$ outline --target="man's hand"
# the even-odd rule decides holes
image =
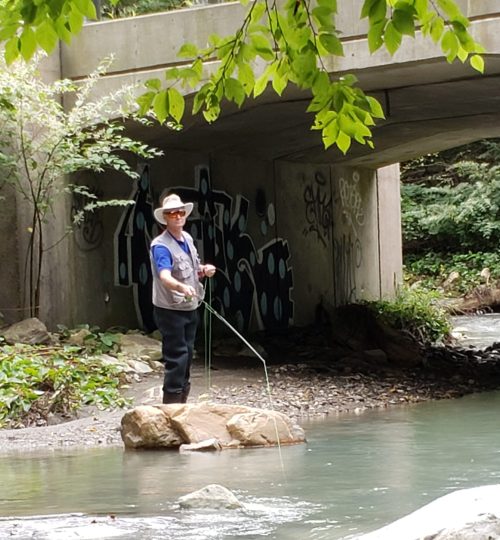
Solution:
[[[185,299],[191,299],[197,296],[195,288],[191,286],[180,283],[177,289],[178,292],[182,294],[187,298]]]
[[[206,265],[202,265],[202,272],[203,276],[210,277],[211,277],[215,274],[216,270],[216,268],[214,265],[208,264],[204,264]]]

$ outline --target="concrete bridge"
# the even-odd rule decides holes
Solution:
[[[210,126],[201,118],[187,118],[182,133],[158,127],[130,132],[165,150],[165,157],[150,164],[137,164],[143,179],[130,191],[111,174],[94,180],[106,196],[135,198],[135,209],[120,215],[111,210],[102,214],[102,236],[91,246],[82,231],[54,257],[47,271],[42,317],[49,322],[137,325],[136,314],[140,323],[150,327],[147,247],[150,236],[156,232],[150,215],[164,189],[175,189],[184,197],[198,203],[191,230],[206,256],[220,268],[216,285],[216,306],[243,328],[272,327],[313,322],[319,304],[330,305],[392,296],[401,278],[401,246],[398,162],[486,137],[500,136],[500,7],[497,0],[458,2],[472,23],[472,34],[487,48],[486,73],[482,76],[461,63],[447,64],[439,49],[419,35],[413,40],[407,37],[393,58],[383,50],[369,56],[365,22],[358,20],[362,1],[340,2],[338,21],[346,56],[330,59],[328,67],[333,73],[355,73],[365,91],[379,98],[387,116],[374,131],[375,150],[355,145],[346,157],[333,150],[324,151],[319,133],[309,130],[313,117],[305,112],[308,95],[291,87],[281,98],[268,91],[239,110],[232,105],[225,107],[221,118]],[[162,74],[166,67],[180,64],[175,52],[186,40],[203,45],[211,33],[226,34],[238,27],[244,11],[238,2],[86,25],[71,47],[62,47],[60,57],[51,59],[52,76],[79,79],[91,72],[102,57],[113,52],[117,59],[98,90],[103,92],[129,82],[139,82]],[[3,301],[17,306],[15,286]]]

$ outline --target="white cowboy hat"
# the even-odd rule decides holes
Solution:
[[[186,218],[191,214],[194,205],[191,202],[185,203],[181,200],[179,196],[175,194],[171,194],[164,198],[162,207],[155,209],[154,214],[155,219],[161,224],[166,225],[166,221],[163,215],[164,212],[175,210],[184,209],[186,213]]]

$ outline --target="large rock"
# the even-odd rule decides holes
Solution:
[[[244,446],[262,446],[282,444],[287,444],[305,440],[303,430],[298,425],[294,424],[282,413],[270,410],[254,410],[234,415],[227,423],[227,429],[233,439],[241,441]]]
[[[223,486],[216,484],[210,484],[201,489],[186,495],[179,498],[178,502],[181,508],[192,509],[197,509],[201,508],[206,509],[238,509],[243,507],[242,504],[231,491]]]
[[[233,438],[227,428],[228,422],[237,414],[252,411],[250,407],[203,402],[198,404],[183,407],[171,412],[171,424],[187,443],[199,443],[207,439],[217,439],[222,446],[227,446],[232,442]]]
[[[360,540],[483,540],[500,538],[500,485],[492,485],[456,491],[442,497],[389,525],[358,538]]]
[[[149,448],[178,447],[184,442],[171,425],[169,416],[157,407],[144,405],[136,408],[124,415],[121,422],[121,435],[126,447],[131,448]]]
[[[120,336],[119,344],[120,346],[120,353],[130,359],[159,361],[162,357],[162,345],[160,341],[140,334],[124,334]]]
[[[18,343],[29,344],[32,345],[50,343],[51,337],[47,330],[46,326],[37,318],[29,318],[14,324],[2,331],[2,334],[7,343],[13,344]]]
[[[281,413],[237,405],[226,405],[204,402],[197,404],[175,404],[151,406],[140,406],[126,413],[122,419],[121,435],[126,448],[145,448],[178,447],[182,444],[185,450],[199,450],[257,446],[271,446],[279,444],[292,444],[305,442],[305,434],[301,427]]]

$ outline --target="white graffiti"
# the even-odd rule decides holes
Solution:
[[[364,215],[362,198],[359,189],[360,174],[355,170],[352,175],[352,181],[347,180],[342,177],[339,180],[341,205],[344,218],[357,236],[357,229],[365,224],[365,215]]]

